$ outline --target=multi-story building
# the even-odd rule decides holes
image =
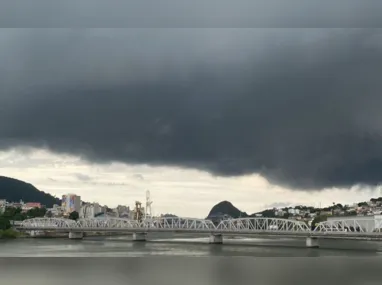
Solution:
[[[32,210],[30,209],[36,208],[40,208],[42,207],[41,204],[42,203],[28,202],[23,205],[22,206],[22,210],[25,211]]]
[[[0,200],[0,214],[4,213],[5,209],[7,205],[7,201],[5,199],[1,199],[3,200]]]
[[[80,213],[81,207],[81,197],[74,194],[68,194],[62,196],[62,202],[61,206],[63,213],[65,216],[68,215],[74,211]]]
[[[53,204],[53,208],[51,208],[47,209],[47,213],[50,212],[49,216],[50,214],[53,217],[61,217],[63,214],[63,210],[62,212],[61,206],[55,204],[54,206]]]
[[[82,205],[81,209],[79,213],[80,217],[83,218],[93,218],[98,214],[103,213],[103,210],[101,206],[97,203],[92,203],[94,204],[86,204]]]
[[[299,210],[298,209],[290,208],[289,207],[288,212],[289,214],[294,215],[299,214]]]
[[[7,206],[18,208],[23,208],[23,207],[25,203],[21,200],[19,201],[21,202],[16,203],[18,202],[11,203],[7,203]]]
[[[118,215],[118,217],[125,218],[129,218],[131,213],[130,208],[131,207],[127,206],[118,205],[116,209],[116,211]]]

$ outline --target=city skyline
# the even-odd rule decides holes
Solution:
[[[325,191],[310,192],[298,191],[275,186],[270,184],[263,178],[257,175],[234,178],[215,177],[207,173],[188,169],[179,169],[167,167],[155,167],[118,164],[106,165],[91,164],[73,156],[62,156],[42,150],[37,150],[29,152],[12,151],[0,152],[0,166],[3,175],[20,179],[33,184],[40,190],[55,195],[61,199],[62,195],[72,193],[81,196],[82,200],[112,207],[123,205],[133,207],[136,200],[141,201],[144,205],[146,190],[150,190],[153,202],[153,214],[160,214],[171,213],[181,216],[190,217],[205,218],[212,207],[220,201],[227,200],[231,202],[242,211],[249,213],[261,211],[267,208],[301,205],[320,207],[329,206],[334,202],[351,204],[355,202],[366,201],[381,194],[378,188],[344,189],[329,189]]]

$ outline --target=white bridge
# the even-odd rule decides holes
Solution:
[[[273,237],[274,236],[301,237],[307,239],[307,246],[312,247],[318,247],[318,238],[356,239],[367,240],[382,240],[382,220],[378,221],[362,219],[363,218],[333,220],[319,223],[315,230],[311,230],[309,226],[304,222],[292,220],[273,218],[244,218],[224,220],[217,225],[209,220],[189,218],[159,218],[137,221],[128,219],[112,218],[94,218],[80,219],[76,221],[58,218],[37,218],[25,220],[17,229],[22,231],[37,232],[68,232],[70,238],[82,238],[84,232],[110,232],[133,233],[133,240],[146,240],[146,234],[152,232],[194,233],[203,234],[210,234],[210,243],[222,243],[222,235],[232,235],[236,236],[245,235],[259,236],[258,235]]]

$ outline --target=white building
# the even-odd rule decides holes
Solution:
[[[69,215],[70,213],[75,211],[79,213],[81,209],[81,197],[74,194],[68,194],[62,196],[62,203],[61,207],[64,215]]]
[[[283,217],[286,213],[286,211],[279,209],[278,211],[277,209],[276,216],[281,217]]]
[[[53,208],[46,209],[48,210],[46,211],[51,213],[53,217],[59,217],[63,215],[63,211],[61,207],[61,206],[55,204],[54,206],[53,204]]]
[[[291,208],[289,210],[288,208],[288,213],[294,215],[299,215],[300,214],[300,210],[299,209],[295,209]]]
[[[80,211],[79,214],[81,218],[93,218],[98,214],[102,213],[103,211],[102,207],[97,203],[92,203],[94,204],[85,204],[82,206]]]

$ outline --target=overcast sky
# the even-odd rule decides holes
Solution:
[[[371,189],[380,183],[382,170],[381,111],[382,31],[378,29],[28,29],[1,29],[0,34],[0,173],[32,182],[42,190],[59,195],[68,192],[78,193],[86,199],[113,205],[121,203],[132,205],[137,198],[143,200],[145,189],[151,189],[157,212],[175,212],[182,215],[204,216],[217,201],[230,200],[243,210],[252,212],[277,203],[322,203],[357,201],[375,194]]]

